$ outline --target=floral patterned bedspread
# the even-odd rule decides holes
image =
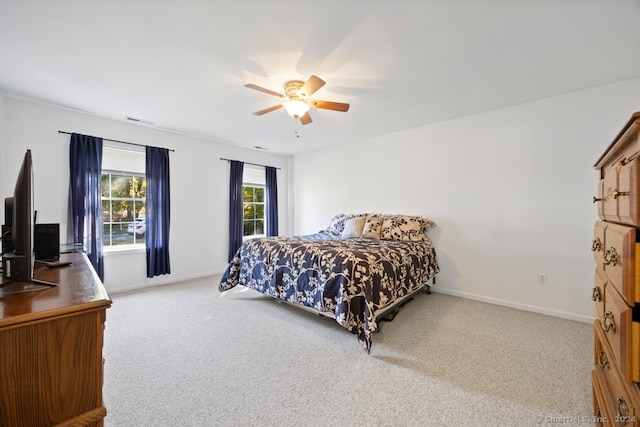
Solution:
[[[303,305],[321,311],[334,313],[338,323],[358,336],[359,341],[368,353],[371,348],[371,334],[378,328],[375,312],[390,305],[395,301],[427,283],[439,270],[435,251],[430,241],[407,241],[352,238],[344,239],[325,232],[303,236],[255,238],[244,242],[222,276],[219,288],[220,292],[242,285],[278,299]]]

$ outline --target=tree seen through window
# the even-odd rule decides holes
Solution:
[[[265,188],[262,186],[257,186],[245,185],[243,188],[243,236],[264,235],[265,233],[265,198],[264,200]]]
[[[101,184],[103,219],[103,246],[108,246],[144,243],[146,231],[145,216],[146,181],[144,176],[119,172],[109,172],[103,171]]]

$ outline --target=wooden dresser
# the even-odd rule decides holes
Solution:
[[[592,381],[595,424],[640,426],[640,200],[640,112],[633,115],[594,166],[600,173],[597,195],[593,201],[597,203],[599,220],[595,223],[592,249],[596,265],[595,272],[595,283],[592,293],[596,314],[594,325],[594,368],[592,372]]]
[[[102,284],[84,253],[62,254],[61,259],[71,261],[73,265],[52,269],[36,264],[34,279],[60,284],[54,288],[23,283],[14,283],[0,289],[0,426],[102,426],[106,411],[102,398],[103,376],[103,333],[106,311],[111,302]]]

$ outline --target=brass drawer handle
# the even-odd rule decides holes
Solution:
[[[610,331],[614,334],[616,333],[616,329],[615,320],[612,312],[608,311],[604,313],[604,317],[602,322],[601,323],[601,327],[604,332],[608,332]]]
[[[601,368],[605,369],[609,369],[610,365],[609,364],[607,354],[602,350],[599,351],[598,363]]]
[[[601,251],[602,249],[602,243],[599,238],[597,238],[593,240],[592,243],[591,251],[595,252],[597,251]]]
[[[614,189],[613,192],[613,198],[616,199],[620,196],[628,196],[630,193],[628,191],[624,192],[619,191],[618,189]]]
[[[629,414],[629,409],[624,398],[622,396],[617,399],[616,404],[616,421],[625,424],[629,424],[630,419]]]
[[[604,259],[603,261],[605,265],[609,265],[616,266],[619,260],[619,257],[614,247],[612,247],[605,251],[604,255]]]
[[[595,195],[593,198],[593,203],[594,203],[604,200],[603,198],[597,198]]]
[[[602,293],[600,287],[597,287],[597,286],[593,288],[592,293],[592,301],[597,302],[601,302],[602,300]]]

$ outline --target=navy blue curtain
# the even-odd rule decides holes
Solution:
[[[267,215],[266,219],[267,221],[266,228],[267,236],[278,236],[278,213],[277,190],[277,169],[274,167],[265,166],[266,192]]]
[[[68,214],[69,218],[68,231],[70,241],[83,244],[88,257],[100,279],[104,281],[103,234],[103,225],[101,197],[102,153],[103,139],[95,137],[73,133],[70,139],[70,173],[69,206]]]
[[[146,203],[145,208],[147,277],[152,277],[163,274],[170,274],[169,238],[170,222],[170,189],[169,150],[162,148],[146,147]]]
[[[243,173],[244,163],[239,161],[230,160],[230,189],[229,212],[229,248],[228,261],[231,261],[242,243],[243,231],[243,196],[242,192],[243,182]]]

